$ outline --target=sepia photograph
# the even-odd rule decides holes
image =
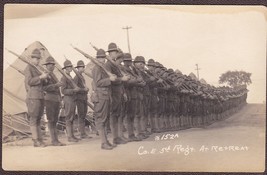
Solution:
[[[142,172],[264,172],[266,168],[265,160],[266,130],[266,67],[267,9],[263,6],[167,5],[63,4],[4,4],[3,57],[2,134],[2,167],[4,171],[85,171],[112,172],[117,171]]]

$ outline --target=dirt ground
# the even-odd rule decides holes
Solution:
[[[35,148],[30,145],[19,146],[3,145],[2,156],[2,163],[4,170],[46,170],[81,171],[121,171],[125,170],[130,171],[167,171],[216,172],[237,172],[241,171],[256,172],[262,172],[265,168],[265,131],[266,117],[265,105],[261,104],[248,104],[242,110],[225,120],[217,122],[205,128],[196,128],[179,131],[154,134],[147,139],[141,142],[132,142],[125,145],[120,145],[116,148],[112,150],[101,150],[99,137],[94,134],[92,139],[83,140],[77,143],[73,143],[63,147],[54,147],[50,146],[43,148]],[[65,137],[60,139],[66,143]]]

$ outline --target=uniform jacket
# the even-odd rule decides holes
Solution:
[[[92,76],[95,89],[95,91],[99,99],[109,100],[110,98],[111,92],[110,85],[111,87],[111,82],[108,75],[107,74],[102,68],[96,65],[95,65],[92,71]]]
[[[43,86],[46,80],[42,80],[38,77],[42,74],[40,72],[36,70],[37,69],[30,65],[27,65],[27,66],[24,71],[25,77],[25,86],[27,93],[27,99],[44,99],[44,95]]]
[[[64,96],[64,101],[67,100],[67,101],[70,100],[76,100],[76,92],[74,92],[74,88],[70,80],[68,79],[64,76],[61,79],[62,84],[61,89],[61,91]],[[69,76],[71,77],[70,74]]]
[[[83,75],[80,74],[83,80],[80,79],[77,75],[74,77],[74,81],[81,90],[78,92],[77,93],[77,100],[83,100],[87,101],[88,97],[87,94],[89,93],[83,89],[86,87],[84,86],[83,82],[85,82],[85,80],[83,76]]]
[[[43,88],[45,92],[45,100],[50,101],[60,102],[61,100],[61,96],[60,89],[57,85],[56,87],[57,80],[53,79],[54,74],[55,73],[51,73],[49,74],[53,74],[53,76],[51,76],[47,79],[47,84],[46,82],[44,86],[43,87]]]

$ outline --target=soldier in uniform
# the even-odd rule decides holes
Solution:
[[[144,95],[143,93],[145,85],[146,87],[146,82],[143,83],[145,84],[143,84],[137,88],[137,98],[136,111],[136,115],[135,126],[137,134],[137,138],[144,139],[148,138],[148,136],[144,134],[144,133],[146,122],[144,114]],[[139,76],[143,78],[142,74],[140,70],[141,66],[141,64],[145,64],[145,62],[144,58],[140,56],[136,56],[136,57],[134,60],[134,67],[136,68],[136,72],[138,75]]]
[[[77,73],[81,75],[78,76],[77,74],[74,78],[74,81],[80,89],[76,96],[77,100],[76,102],[78,115],[78,126],[80,134],[80,138],[82,139],[87,138],[93,138],[89,136],[88,136],[85,131],[85,118],[87,114],[88,106],[87,108],[88,93],[89,89],[86,87],[85,80],[82,74],[84,71],[85,65],[83,61],[81,60],[80,59],[77,63],[77,66],[74,68],[77,68]]]
[[[31,65],[27,65],[27,66],[24,71],[25,77],[25,85],[27,93],[27,97],[26,102],[28,110],[28,114],[30,118],[30,129],[32,134],[33,146],[36,147],[44,147],[46,146],[44,142],[43,142],[41,130],[41,117],[43,116],[44,110],[44,94],[43,87],[47,80],[48,74],[46,73],[40,73],[35,67]],[[38,66],[40,62],[41,57],[41,53],[38,49],[34,49],[31,55],[31,62],[36,66]]]
[[[141,85],[142,85],[143,80],[139,77],[138,76],[132,65],[132,58],[131,54],[127,53],[125,53],[124,56],[124,69],[131,77],[124,85],[126,93],[128,94],[128,99],[126,103],[125,104],[126,122],[126,126],[128,134],[128,141],[139,141],[143,140],[139,137],[135,136],[134,131],[134,123],[137,119],[138,121],[138,116],[136,115],[137,101],[137,88]]]
[[[117,75],[116,81],[112,81],[111,84],[111,95],[112,99],[111,101],[112,105],[111,107],[110,122],[110,126],[113,137],[113,143],[114,145],[119,144],[123,144],[128,143],[118,136],[118,120],[121,114],[122,102],[122,95],[123,86],[122,81],[126,81],[129,79],[125,76],[123,76],[118,67],[119,66],[115,66],[108,60],[105,64],[107,70],[113,74]],[[116,44],[115,43],[111,43],[108,46],[108,50],[109,56],[114,62],[117,58],[118,54],[118,48]]]
[[[66,144],[61,143],[58,139],[57,129],[56,127],[59,115],[62,97],[61,99],[60,87],[62,86],[62,83],[58,81],[58,80],[53,72],[55,67],[55,62],[54,58],[49,56],[46,60],[44,64],[49,72],[49,76],[47,80],[47,82],[43,88],[45,92],[45,102],[46,114],[48,121],[48,127],[50,134],[52,146],[65,146]]]
[[[127,94],[125,86],[126,84],[129,80],[127,81],[122,82],[122,94],[121,99],[122,97],[121,104],[121,112],[118,119],[118,137],[126,142],[128,142],[128,140],[124,135],[124,124],[126,113],[126,104],[128,100],[128,95],[130,94]],[[124,59],[124,53],[119,49],[118,55],[116,59],[116,63],[121,71],[125,74],[127,74],[127,72],[125,70],[123,65],[121,65]]]
[[[95,120],[98,131],[101,138],[101,148],[104,149],[109,150],[114,149],[115,145],[110,143],[107,138],[107,125],[109,118],[110,114],[111,86],[111,82],[113,82],[116,80],[116,76],[111,76],[109,77],[107,73],[99,66],[95,65],[92,71],[92,73],[93,83],[95,87],[94,89],[95,91],[92,98],[93,98],[94,106]],[[106,55],[104,50],[100,48],[97,52],[97,56],[96,57],[100,63],[104,66]]]
[[[64,108],[66,124],[66,130],[69,143],[70,142],[78,142],[79,139],[74,136],[73,122],[74,120],[76,106],[77,94],[80,90],[80,88],[74,86],[71,81],[73,81],[74,82],[70,74],[72,72],[73,66],[71,62],[72,61],[67,60],[64,63],[64,65],[63,69],[69,77],[71,79],[69,79],[64,76],[61,79],[62,84],[61,91],[64,96],[63,98],[64,104]]]
[[[150,95],[151,97],[150,89],[154,87],[156,85],[155,78],[156,77],[151,76],[145,72],[145,58],[142,56],[137,56],[134,61],[137,70],[142,77],[145,82],[145,86],[138,92],[144,97],[141,99],[140,100],[141,104],[140,108],[141,122],[141,131],[142,137],[145,137],[151,134],[148,130],[148,119],[150,108]]]
[[[151,132],[154,133],[159,133],[160,131],[158,116],[158,104],[159,100],[158,93],[158,87],[160,87],[160,83],[162,83],[162,80],[158,79],[155,85],[156,86],[150,86],[150,90],[151,94],[150,99],[150,109],[149,114],[151,126]],[[156,65],[154,60],[153,59],[149,59],[147,64],[148,70],[152,75],[153,76],[156,78],[155,71]]]

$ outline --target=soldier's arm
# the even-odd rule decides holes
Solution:
[[[101,74],[103,73],[101,72],[100,68],[95,68],[94,70],[93,68],[92,75],[93,79],[95,83],[96,87],[105,87],[110,85],[111,83],[110,79],[108,77],[106,78],[102,78]]]
[[[62,83],[61,90],[62,94],[67,95],[73,95],[74,93],[73,89],[68,89],[67,86],[67,79],[64,77],[62,77],[61,82]]]
[[[44,84],[43,89],[44,91],[49,92],[57,91],[58,87],[56,84],[51,83],[51,82],[49,79],[48,82]]]
[[[39,85],[43,82],[42,81],[39,76],[33,76],[32,73],[31,69],[28,65],[24,71],[25,77],[25,82],[30,86],[34,86]]]

